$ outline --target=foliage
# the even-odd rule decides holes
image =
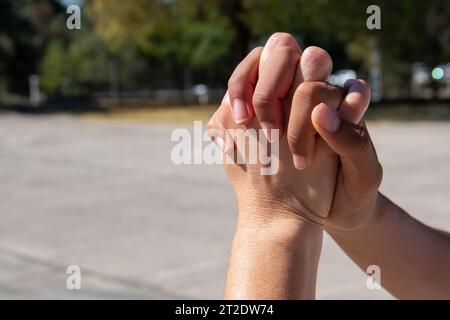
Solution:
[[[382,54],[385,86],[391,94],[407,93],[411,64],[420,60],[432,66],[450,61],[450,7],[447,0],[374,0],[314,0],[188,0],[106,0],[84,1],[82,30],[73,32],[65,29],[65,9],[57,0],[1,0],[0,8],[0,86],[16,92],[26,93],[28,75],[40,71],[44,89],[50,94],[83,94],[92,90],[110,88],[112,80],[111,71],[117,67],[119,85],[123,88],[182,87],[197,82],[223,86],[235,64],[243,58],[251,47],[262,44],[273,31],[285,31],[294,34],[303,47],[314,45],[323,46],[332,55],[336,68],[354,68],[363,76],[367,74],[372,62],[373,43],[377,44]],[[380,5],[382,15],[382,30],[368,30],[366,26],[366,8],[372,4]]]

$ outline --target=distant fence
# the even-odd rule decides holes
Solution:
[[[141,108],[164,107],[186,105],[219,105],[226,91],[225,89],[208,89],[204,87],[195,87],[191,90],[153,90],[131,91],[123,91],[114,93],[106,91],[93,93],[89,96],[79,97],[59,97],[51,98],[38,105],[29,104],[29,98],[16,96],[12,99],[3,99],[0,96],[0,111],[5,110],[12,110],[29,113],[65,112],[82,113],[88,111],[106,112],[110,108]],[[450,108],[450,99],[412,98],[400,98],[398,99],[384,99],[376,103],[372,103],[371,109],[397,109],[402,108],[406,105],[411,107],[410,111],[417,109],[428,109],[428,107],[436,106],[440,109],[446,109]]]
[[[133,107],[153,106],[174,105],[194,105],[219,104],[225,93],[225,89],[210,89],[203,86],[197,86],[190,90],[179,90],[173,89],[161,90],[123,91],[115,93],[109,92],[97,92],[92,95],[92,99],[97,102],[99,106],[110,106]]]
[[[70,111],[99,110],[114,107],[125,107],[123,108],[144,107],[172,106],[187,105],[196,105],[219,104],[227,90],[218,88],[210,89],[203,85],[199,85],[190,90],[179,90],[175,89],[157,90],[123,91],[114,92],[108,91],[98,91],[86,96],[75,97],[67,96],[53,97],[43,100],[39,103],[31,103],[31,100],[27,97],[22,96],[0,97],[0,108],[4,108],[31,112],[48,111]]]

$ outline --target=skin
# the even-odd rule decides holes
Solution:
[[[280,139],[280,170],[276,176],[260,176],[258,165],[226,165],[226,170],[237,195],[239,206],[238,224],[232,250],[226,288],[225,297],[235,299],[313,299],[315,291],[315,281],[322,239],[322,230],[326,230],[349,256],[364,270],[370,265],[377,264],[381,269],[383,286],[398,298],[450,298],[450,278],[447,273],[450,268],[450,237],[448,233],[432,229],[417,221],[378,192],[382,177],[382,170],[368,132],[361,120],[370,100],[370,89],[365,82],[358,80],[348,82],[344,91],[323,83],[331,71],[331,60],[326,52],[318,48],[307,48],[303,54],[291,35],[276,33],[265,48],[257,48],[238,66],[230,79],[228,91],[220,107],[211,120],[209,126],[219,132],[232,128],[263,128],[269,138],[271,128],[279,128],[284,135]],[[247,119],[237,119],[233,105],[237,98],[243,102],[247,111]]]
[[[226,293],[227,298],[268,298],[273,299],[296,298],[314,298],[316,270],[320,253],[322,237],[322,225],[331,208],[338,163],[338,158],[320,138],[311,140],[316,144],[313,164],[306,170],[299,171],[295,167],[287,135],[280,139],[280,153],[281,165],[277,175],[261,178],[258,166],[249,166],[227,165],[226,169],[238,197],[239,205],[239,219],[231,257]],[[311,85],[311,80],[326,80],[331,70],[331,60],[326,52],[318,48],[307,49],[303,54],[291,48],[274,49],[265,61],[265,78],[258,79],[259,86],[277,92],[272,95],[279,98],[281,108],[288,114],[291,104],[300,109],[306,108],[312,112],[312,104],[320,103],[315,97],[317,91],[322,94],[325,102],[337,107],[345,96],[345,91],[322,83]],[[211,120],[209,127],[218,132],[224,129],[247,128],[262,128],[256,117],[244,125],[235,123],[230,112],[232,99],[225,97],[221,106]],[[238,67],[230,80],[231,88],[235,79],[254,86],[252,75],[255,63],[259,63],[259,53],[264,51],[257,47]],[[293,90],[283,85],[283,78],[289,70],[297,70],[295,74],[291,71],[288,78],[292,81],[298,81],[301,85]],[[271,68],[280,68],[281,64],[287,72],[271,72]],[[279,64],[271,64],[271,56],[273,61],[281,59],[288,60]],[[263,284],[268,286],[261,290],[251,284]],[[289,291],[283,286],[273,286],[280,283],[289,284]],[[314,138],[315,129],[309,126],[311,138]],[[274,272],[274,266],[281,267],[280,272]],[[294,138],[295,129],[289,137]],[[266,261],[261,266],[257,261]],[[263,267],[268,265],[273,266],[269,269]],[[328,170],[323,170],[325,163]],[[309,99],[302,99],[308,95]]]

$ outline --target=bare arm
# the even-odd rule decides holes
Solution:
[[[294,217],[271,222],[257,223],[239,222],[233,245],[226,284],[225,299],[315,299],[316,276],[322,241],[322,228],[318,225]]]
[[[341,117],[331,109],[324,105],[317,107],[313,115],[313,122],[319,133],[336,153],[340,155],[341,165],[332,208],[329,218],[325,224],[325,228],[346,253],[365,271],[369,265],[378,265],[381,270],[381,284],[396,297],[403,299],[450,299],[450,235],[422,224],[381,194],[378,190],[381,181],[382,173],[375,150],[366,127],[353,124]],[[338,124],[333,127],[327,126],[330,122]]]
[[[373,215],[363,227],[355,231],[342,233],[330,231],[330,234],[345,252],[365,271],[369,265],[379,265],[381,272],[381,285],[395,296],[402,299],[450,299],[450,234],[429,227],[416,220],[380,193]]]

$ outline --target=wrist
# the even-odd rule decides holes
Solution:
[[[352,213],[355,219],[353,220],[359,221],[350,227],[343,228],[330,224],[326,224],[325,230],[335,238],[349,238],[353,235],[355,236],[367,234],[369,232],[380,230],[384,227],[385,213],[386,212],[385,208],[387,204],[387,198],[385,197],[378,191],[373,199],[367,204],[362,207],[365,209],[358,209],[357,212]],[[358,216],[363,218],[357,218]]]
[[[255,225],[261,224],[264,227],[268,225],[276,225],[279,223],[290,221],[296,225],[300,223],[316,225],[316,226],[323,227],[326,219],[316,214],[300,202],[287,199],[278,200],[271,196],[263,197],[246,197],[238,200],[239,208],[239,213],[238,220],[244,224]]]
[[[246,238],[249,242],[254,244],[265,243],[265,245],[272,245],[280,248],[295,249],[300,245],[304,246],[304,249],[314,255],[317,250],[320,252],[323,229],[321,225],[306,219],[294,213],[287,211],[282,211],[278,210],[269,212],[240,211],[237,224],[236,235]]]
[[[282,219],[261,219],[245,212],[240,212],[236,233],[233,242],[232,250],[226,284],[225,299],[315,299],[316,277],[322,242],[323,231],[321,226],[295,217],[286,217]]]

